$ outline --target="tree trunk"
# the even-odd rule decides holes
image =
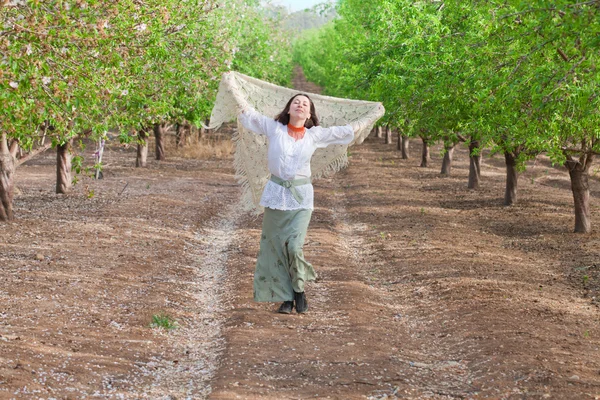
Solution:
[[[452,145],[446,145],[445,148],[445,152],[442,164],[441,170],[441,174],[447,176],[449,176],[451,172],[452,163],[453,157],[453,153],[455,148],[455,144],[450,144]]]
[[[139,142],[138,143],[137,148],[136,163],[135,167],[147,167],[147,162],[148,146],[147,139],[148,135],[146,129],[141,129],[138,133]]]
[[[183,133],[183,127],[181,124],[177,123],[176,124],[176,129],[175,133],[176,141],[176,148],[180,148],[179,147],[181,143],[181,140],[182,132],[184,137],[185,137],[185,133]]]
[[[49,127],[49,123],[47,120],[43,122],[42,129],[42,138],[40,142],[40,146],[43,146],[45,143],[45,141],[47,133]]]
[[[71,171],[71,162],[72,156],[71,149],[72,139],[61,145],[57,145],[57,168],[56,191],[57,194],[67,194],[72,186]]]
[[[101,169],[101,166],[103,154],[105,146],[105,141],[104,139],[100,139],[97,152],[95,154],[96,159],[95,159],[97,167],[96,166],[95,175],[95,179],[103,179],[103,173]]]
[[[404,159],[409,159],[409,140],[408,136],[402,135],[401,140],[401,158]]]
[[[203,127],[202,125],[199,131],[199,135],[198,137],[199,141],[207,132],[207,128],[206,130],[205,126],[209,126],[210,120],[206,120]]]
[[[162,122],[162,124],[154,124],[155,146],[155,159],[161,161],[165,160],[164,143],[165,132],[166,124]]]
[[[185,146],[189,130],[190,132],[191,130],[191,125],[186,123],[182,124],[177,123],[179,124],[176,124],[176,147],[179,148],[179,146]]]
[[[421,136],[422,142],[422,154],[421,163],[420,167],[428,167],[428,162],[430,158],[429,139],[422,137]]]
[[[183,143],[184,147],[189,142],[190,144],[192,139],[193,133],[193,128],[192,124],[188,123],[185,123],[184,126],[184,134]]]
[[[505,152],[506,174],[506,184],[504,201],[504,205],[507,206],[513,205],[517,200],[517,195],[518,175],[516,167],[516,160],[518,155],[516,155],[511,152]]]
[[[385,144],[392,144],[392,128],[388,125],[386,125],[386,133]]]
[[[377,126],[376,131],[377,132],[376,136],[377,138],[381,138],[383,137],[382,126]]]
[[[468,182],[468,189],[475,189],[479,187],[480,178],[481,162],[481,154],[473,155],[474,150],[478,148],[480,143],[478,140],[472,140],[469,144],[469,154],[470,162]]]
[[[591,233],[591,216],[589,202],[590,197],[588,177],[588,170],[592,160],[593,155],[588,155],[585,165],[575,161],[567,161],[567,168],[568,168],[571,181],[571,186],[574,200],[575,216],[575,233]]]
[[[9,148],[6,134],[4,132],[0,139],[0,221],[8,221],[14,218],[12,206],[14,193],[14,176],[16,168],[15,163],[15,158]]]

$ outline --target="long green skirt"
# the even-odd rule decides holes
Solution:
[[[305,282],[317,279],[313,266],[304,259],[303,246],[312,213],[311,209],[304,209],[285,211],[265,208],[260,245],[254,278],[254,300],[258,302],[273,302],[292,301],[294,297],[294,291],[303,293]]]

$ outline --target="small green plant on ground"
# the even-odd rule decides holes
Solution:
[[[587,330],[583,332],[583,336],[586,338],[590,338],[590,334],[589,330]]]
[[[163,328],[167,330],[171,330],[177,328],[178,326],[177,322],[170,316],[161,311],[161,313],[152,315],[152,321],[150,325],[151,328]]]

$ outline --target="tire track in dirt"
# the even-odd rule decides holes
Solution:
[[[196,261],[191,267],[195,272],[194,279],[188,283],[188,294],[195,300],[193,305],[187,305],[187,309],[192,312],[193,318],[183,321],[182,326],[167,336],[172,349],[182,356],[175,362],[163,363],[157,370],[152,388],[144,395],[152,397],[168,394],[168,398],[191,398],[195,399],[206,398],[211,390],[210,382],[213,377],[225,345],[222,332],[230,289],[227,283],[227,262],[236,237],[235,232],[242,213],[240,204],[238,202],[228,205],[223,212],[206,223],[195,235],[195,241],[186,243],[186,249]],[[151,369],[157,365],[150,365]]]
[[[296,399],[329,395],[335,398],[355,398],[358,393],[365,393],[378,385],[378,380],[391,380],[396,377],[386,376],[384,364],[388,357],[382,357],[388,344],[380,340],[381,333],[374,320],[380,312],[379,302],[373,300],[374,296],[356,273],[356,266],[348,252],[350,247],[340,235],[339,225],[334,218],[332,208],[336,205],[327,203],[315,210],[305,247],[307,259],[315,264],[321,280],[306,287],[310,310],[306,315],[282,315],[275,312],[278,304],[254,303],[252,299],[252,277],[260,231],[259,221],[247,216],[240,225],[239,236],[242,251],[231,258],[229,265],[233,284],[236,288],[233,292],[233,307],[226,325],[227,348],[213,385],[214,389],[210,398],[219,399]],[[369,340],[374,336],[383,348],[374,348]],[[326,196],[321,187],[319,198]]]
[[[380,306],[379,311],[392,318],[384,318],[378,323],[388,331],[396,331],[396,340],[400,339],[396,347],[392,339],[388,343],[390,353],[388,365],[394,369],[397,376],[403,376],[396,383],[385,389],[380,381],[379,387],[371,392],[369,398],[374,399],[398,396],[403,397],[423,396],[427,397],[444,396],[448,398],[464,398],[475,393],[472,383],[474,377],[460,357],[453,356],[451,349],[433,339],[416,341],[414,332],[420,331],[427,322],[418,316],[412,305],[395,301],[371,281],[379,269],[389,269],[389,263],[381,255],[372,251],[372,246],[366,239],[369,235],[370,228],[366,222],[353,220],[346,210],[345,204],[349,201],[344,188],[352,185],[345,172],[341,172],[334,182],[335,188],[333,199],[332,215],[337,225],[339,245],[344,251],[353,268],[359,273],[362,281],[369,285],[371,300]]]

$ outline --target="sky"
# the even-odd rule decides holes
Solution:
[[[291,12],[299,11],[304,9],[309,8],[319,3],[325,2],[323,0],[275,0],[271,2],[274,4],[279,4],[284,6],[291,10]]]

